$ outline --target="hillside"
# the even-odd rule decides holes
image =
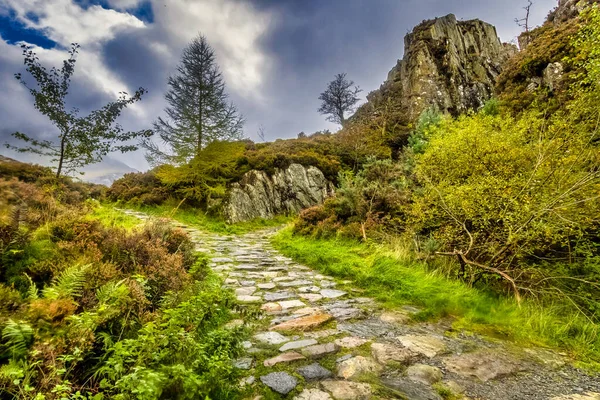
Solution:
[[[26,70],[43,90],[31,90],[38,111],[57,121],[58,145],[16,133],[33,154],[55,154],[51,168],[0,158],[0,400],[164,399],[413,400],[600,400],[600,52],[600,0],[561,0],[542,25],[522,32],[518,46],[502,43],[494,26],[478,19],[463,21],[450,14],[421,22],[404,37],[404,52],[377,90],[347,119],[360,91],[345,74],[338,74],[318,99],[342,105],[328,117],[341,123],[340,131],[301,134],[295,139],[258,143],[242,138],[243,118],[229,96],[209,38],[200,34],[189,43],[167,84],[165,116],[153,120],[153,130],[126,131],[116,122],[119,112],[146,94],[143,88],[85,116],[63,110],[78,46],[74,45],[61,70],[43,68],[33,50],[24,48]],[[127,152],[143,149],[153,169],[140,173],[111,157],[112,150]],[[68,175],[83,171],[99,185],[77,181]]]

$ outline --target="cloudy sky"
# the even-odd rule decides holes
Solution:
[[[512,42],[521,30],[513,20],[523,15],[524,0],[155,0],[0,0],[0,144],[10,140],[10,134],[17,130],[41,138],[51,138],[57,133],[46,119],[34,109],[29,95],[14,78],[14,74],[23,70],[21,43],[33,44],[44,65],[60,65],[71,42],[82,45],[68,102],[84,111],[99,107],[122,91],[134,92],[140,85],[150,91],[142,101],[125,112],[120,121],[125,128],[135,130],[150,128],[152,121],[162,114],[167,77],[172,73],[186,44],[199,33],[204,34],[215,49],[231,98],[246,118],[245,135],[258,141],[258,127],[263,126],[267,140],[296,137],[298,133],[337,128],[317,113],[319,94],[336,73],[345,72],[367,93],[378,88],[403,52],[403,36],[422,20],[453,13],[460,19],[478,18],[496,25],[502,41]],[[531,23],[540,24],[557,0],[534,0]],[[114,156],[140,171],[148,166],[141,153]],[[2,146],[0,154],[16,156]]]

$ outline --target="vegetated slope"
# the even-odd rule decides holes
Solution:
[[[48,169],[8,160],[0,160],[0,352],[0,399],[175,398],[207,396],[226,398],[232,393],[230,360],[239,351],[238,330],[225,330],[220,327],[229,319],[230,295],[221,289],[221,282],[210,273],[205,260],[199,257],[186,233],[160,222],[140,227],[129,219],[108,212],[89,197],[97,187],[73,182],[66,177],[57,182]]]
[[[600,274],[599,231],[600,158],[597,102],[600,94],[597,43],[600,38],[600,15],[597,8],[581,8],[576,12],[564,10],[571,2],[561,2],[561,8],[552,13],[549,23],[531,32],[527,47],[507,62],[497,81],[498,100],[489,101],[479,111],[460,116],[443,115],[439,107],[424,111],[398,151],[396,160],[371,158],[355,173],[341,174],[337,194],[323,205],[304,211],[295,225],[294,232],[316,238],[345,237],[363,241],[401,239],[418,259],[447,258],[452,262],[443,272],[474,287],[490,289],[519,301],[537,302],[544,306],[559,305],[564,316],[577,315],[589,319],[596,332],[599,321]],[[362,125],[376,124],[381,111],[360,121]],[[565,338],[578,338],[581,331],[563,331]],[[409,119],[410,113],[400,110],[399,115]],[[571,15],[557,20],[555,15]]]

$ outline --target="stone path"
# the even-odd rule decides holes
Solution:
[[[401,399],[422,400],[453,399],[503,399],[600,400],[600,380],[570,366],[560,354],[541,349],[521,349],[511,344],[453,331],[450,319],[432,323],[415,323],[410,316],[420,310],[413,306],[391,311],[384,309],[372,299],[363,297],[350,281],[340,281],[312,270],[280,254],[271,246],[269,238],[275,231],[271,230],[235,236],[226,236],[207,233],[173,222],[177,226],[188,231],[200,251],[213,257],[210,266],[223,277],[226,287],[234,291],[240,304],[248,310],[246,319],[232,320],[231,325],[247,324],[254,332],[250,341],[244,343],[247,354],[235,362],[235,367],[243,371],[246,377],[240,380],[248,399],[275,398],[303,400]],[[124,211],[142,219],[148,219],[143,213]]]

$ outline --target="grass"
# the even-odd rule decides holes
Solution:
[[[121,227],[130,230],[140,225],[140,220],[137,218],[126,214],[117,210],[112,205],[106,205],[95,202],[92,205],[93,209],[91,213],[86,217],[100,221],[104,226],[111,227]]]
[[[258,219],[250,221],[233,224],[228,224],[224,219],[208,215],[199,209],[191,208],[177,208],[177,204],[166,204],[158,206],[119,206],[129,208],[157,217],[169,217],[175,219],[180,222],[207,231],[222,234],[243,234],[262,229],[284,225],[290,222],[293,217],[285,216],[278,216],[273,219]]]
[[[513,299],[467,286],[461,282],[449,279],[422,261],[416,260],[406,251],[383,245],[366,244],[342,239],[317,239],[292,234],[291,227],[278,233],[273,239],[273,243],[280,252],[315,269],[340,278],[353,280],[358,287],[365,290],[365,295],[372,296],[391,308],[408,304],[420,306],[423,310],[415,315],[415,319],[426,320],[449,316],[454,317],[454,327],[498,338],[511,340],[520,345],[530,345],[543,346],[566,350],[579,366],[600,371],[600,326],[591,322],[563,304],[541,305],[525,301],[519,307]]]

